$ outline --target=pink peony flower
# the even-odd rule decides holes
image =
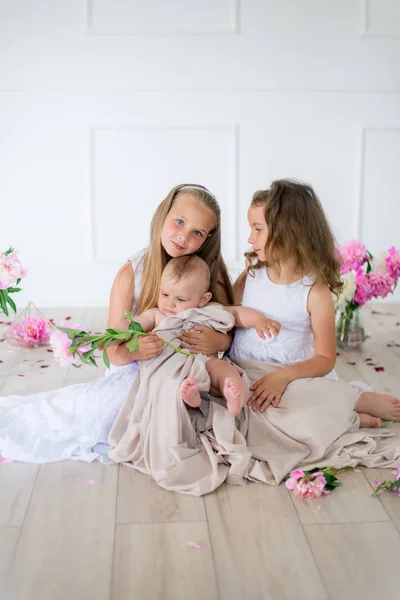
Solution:
[[[91,350],[93,344],[89,343],[85,345],[80,347],[77,351],[79,354],[83,354]]]
[[[358,268],[356,272],[356,291],[354,299],[359,306],[362,306],[373,297],[374,292],[370,282],[369,278],[362,268]]]
[[[394,245],[388,251],[388,255],[385,259],[386,267],[387,272],[396,283],[400,275],[400,251],[398,251]]]
[[[385,298],[388,294],[392,292],[395,284],[395,280],[391,277],[389,273],[385,273],[381,271],[372,271],[366,275],[370,285],[373,295],[373,297],[378,298],[380,297]]]
[[[396,470],[392,471],[392,474],[396,475],[395,476],[395,481],[396,481],[400,480],[400,468],[399,466]]]
[[[295,470],[291,472],[290,477],[286,480],[285,485],[288,489],[292,491],[295,496],[299,496],[310,499],[329,494],[329,491],[325,490],[326,482],[326,478],[322,472],[317,472],[310,475],[305,475],[303,471],[299,470]]]
[[[344,274],[351,270],[356,270],[363,265],[367,261],[369,257],[367,251],[366,246],[355,240],[351,240],[345,242],[338,246],[338,252],[340,259],[342,263],[341,270],[341,274]]]
[[[22,266],[22,264],[18,258],[16,250],[8,254],[4,253],[0,254],[0,290],[5,290],[15,285],[18,279],[25,277],[26,272]]]
[[[71,347],[72,341],[67,334],[57,329],[51,334],[50,341],[54,353],[54,357],[59,361],[61,366],[71,366],[74,362],[74,354],[72,354],[67,350]],[[77,353],[81,355],[91,350],[92,344],[89,343],[77,349]],[[70,329],[74,329],[79,331],[83,330],[83,325],[79,325],[73,326],[64,322],[62,326]]]
[[[67,334],[58,330],[54,330],[50,337],[50,341],[54,354],[55,359],[59,360],[61,366],[69,366],[73,364],[74,359],[73,354],[69,353],[68,350],[72,343],[72,341]]]
[[[305,474],[302,470],[298,469],[296,469],[290,473],[290,477],[297,480],[305,476]]]
[[[32,346],[36,346],[47,343],[50,338],[50,332],[48,328],[48,323],[45,318],[32,316],[26,316],[23,320],[14,324],[10,330],[10,335],[14,340],[23,342]]]

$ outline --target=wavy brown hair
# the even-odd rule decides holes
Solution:
[[[213,212],[216,218],[216,223],[199,250],[195,253],[204,260],[210,269],[210,290],[214,301],[223,304],[220,287],[225,289],[229,304],[233,304],[233,294],[232,285],[221,252],[221,211],[218,203],[206,188],[197,184],[181,184],[173,189],[157,208],[151,222],[150,233],[150,242],[144,260],[144,267],[141,291],[138,301],[138,307],[140,312],[157,306],[162,271],[171,258],[161,244],[161,233],[167,216],[179,195],[181,188],[192,185],[196,185],[195,188],[181,190],[189,194],[205,207]]]
[[[334,295],[338,295],[341,291],[343,286],[340,276],[340,264],[336,251],[336,243],[320,201],[313,189],[310,185],[293,180],[282,179],[274,181],[269,189],[255,192],[250,206],[262,206],[268,230],[268,236],[265,252],[268,258],[268,262],[255,261],[257,254],[253,251],[244,254],[248,261],[247,272],[264,267],[269,263],[278,265],[288,260],[294,260],[296,270],[299,274],[308,275],[312,274],[317,282],[326,284]]]

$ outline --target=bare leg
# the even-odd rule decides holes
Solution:
[[[360,396],[355,406],[354,410],[359,413],[363,413],[389,421],[400,421],[400,401],[396,398],[390,395],[377,393],[372,391],[365,391]]]
[[[207,370],[210,376],[212,388],[217,389],[222,397],[226,400],[228,412],[231,416],[236,416],[240,413],[245,401],[247,393],[247,388],[235,367],[219,359],[210,359],[207,363]]]

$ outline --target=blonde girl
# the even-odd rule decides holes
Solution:
[[[0,456],[26,462],[44,463],[73,458],[83,460],[107,460],[109,431],[138,372],[138,361],[155,357],[161,352],[163,345],[156,334],[140,338],[138,351],[129,354],[124,344],[111,347],[107,350],[113,367],[107,375],[90,383],[70,386],[25,397],[16,396],[0,397]],[[132,310],[135,314],[157,305],[161,276],[164,267],[172,257],[198,254],[208,263],[211,273],[211,291],[215,299],[223,304],[232,303],[232,289],[221,254],[220,210],[216,198],[203,186],[186,184],[175,187],[158,207],[152,220],[149,248],[133,256],[119,271],[112,287],[108,323],[110,327],[125,328],[124,310]],[[232,337],[201,327],[189,333],[187,340],[193,352],[203,352],[210,355],[228,348]]]
[[[233,293],[226,267],[221,254],[221,215],[219,206],[215,196],[202,186],[198,185],[183,184],[174,188],[158,207],[151,222],[149,247],[135,255],[120,270],[114,282],[111,293],[108,326],[116,328],[127,327],[123,312],[130,310],[140,313],[157,306],[161,276],[164,268],[170,259],[192,254],[196,254],[206,262],[210,269],[211,276],[210,289],[214,301],[225,305],[233,303]],[[185,346],[193,353],[203,353],[209,355],[228,349],[232,339],[230,335],[225,335],[204,327],[196,327],[184,336]],[[130,354],[126,349],[126,344],[111,346],[108,351],[110,362],[115,365],[122,365],[138,360],[154,358],[162,351],[163,345],[155,333],[147,337],[139,337],[139,350]]]

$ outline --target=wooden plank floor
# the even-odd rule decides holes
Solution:
[[[0,600],[114,600],[137,599],[184,600],[190,599],[251,600],[371,600],[377,597],[393,600],[400,598],[397,571],[400,552],[400,498],[394,494],[371,497],[374,481],[391,475],[389,470],[358,469],[348,473],[342,487],[326,498],[310,501],[293,498],[283,485],[278,488],[256,484],[239,487],[223,486],[213,494],[201,499],[165,492],[148,478],[127,468],[70,461],[40,466],[16,463],[0,463]],[[340,377],[346,380],[364,380],[379,390],[400,396],[400,305],[375,305],[364,313],[364,321],[369,337],[362,352],[339,353],[337,368]],[[0,348],[0,391],[1,395],[30,393],[94,379],[102,373],[93,368],[62,369],[55,364],[45,349],[29,351],[14,348],[2,341]],[[58,309],[45,311],[59,323],[66,315],[72,316],[71,323],[83,323],[95,331],[104,328],[105,309]],[[365,358],[373,358],[376,366],[385,367],[383,372],[366,363]],[[400,435],[400,423],[390,427]],[[88,480],[99,480],[99,485],[88,485]],[[6,326],[0,325],[0,339]]]

